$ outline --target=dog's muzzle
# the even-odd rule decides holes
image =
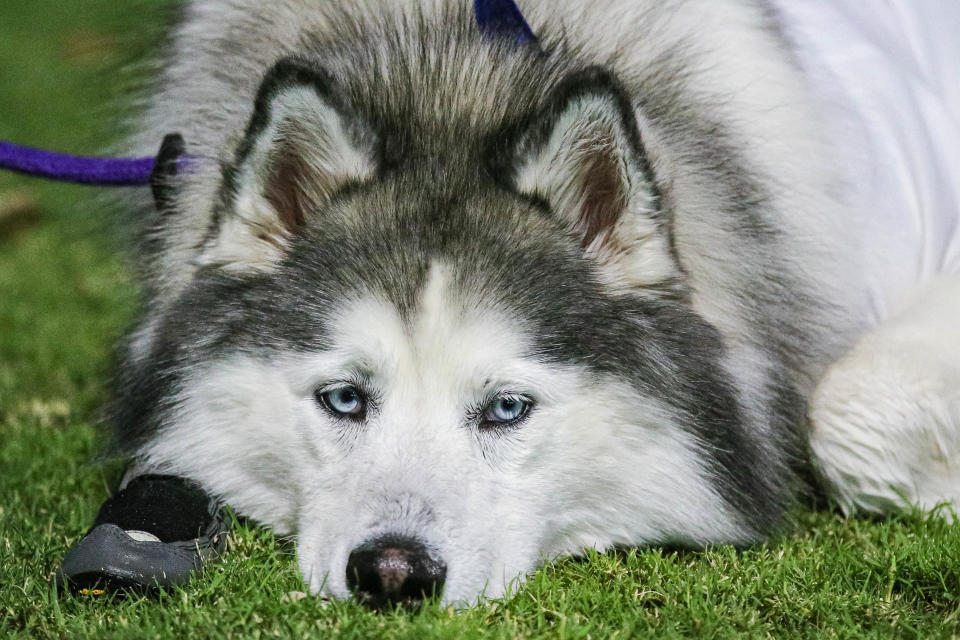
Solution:
[[[419,607],[425,599],[441,595],[446,575],[446,565],[432,555],[422,543],[415,539],[403,536],[387,535],[366,542],[352,551],[348,560],[346,572],[347,585],[361,603],[376,609],[401,605],[408,607]]]

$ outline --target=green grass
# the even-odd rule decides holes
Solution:
[[[955,637],[960,633],[960,528],[918,515],[884,521],[843,520],[830,513],[802,513],[796,530],[769,544],[740,553],[725,547],[698,554],[648,550],[563,561],[540,571],[512,598],[464,612],[432,608],[418,614],[371,614],[354,604],[295,597],[303,589],[289,545],[279,544],[269,532],[240,527],[224,560],[184,589],[154,598],[73,597],[54,593],[47,577],[64,553],[85,530],[119,475],[118,463],[98,461],[97,412],[105,399],[112,345],[131,319],[136,292],[121,257],[113,217],[96,205],[88,190],[0,175],[0,201],[14,190],[35,201],[40,218],[16,231],[0,225],[0,637],[181,638],[285,637],[550,637],[573,638],[630,637]],[[96,150],[111,134],[112,99],[121,94],[112,71],[120,61],[143,57],[163,16],[161,4],[80,0],[2,0],[0,7],[0,138],[77,151]]]

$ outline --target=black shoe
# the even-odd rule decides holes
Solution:
[[[143,475],[134,479],[123,489],[103,504],[91,529],[67,554],[54,577],[59,586],[83,593],[123,590],[143,591],[183,584],[196,572],[202,570],[205,562],[223,551],[229,526],[218,501],[211,498],[196,485],[181,478],[161,475]]]

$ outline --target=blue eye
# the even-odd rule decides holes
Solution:
[[[525,397],[513,394],[506,394],[495,397],[485,408],[482,415],[482,423],[488,426],[500,426],[518,422],[527,415],[533,404],[531,400]]]
[[[354,420],[362,420],[366,414],[367,404],[366,399],[361,391],[352,385],[345,385],[337,387],[322,389],[315,394],[322,407],[336,417],[342,417]]]

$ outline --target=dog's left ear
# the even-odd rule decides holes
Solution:
[[[266,75],[255,101],[254,112],[234,162],[224,173],[217,229],[206,242],[197,264],[215,264],[234,269],[261,269],[274,264],[293,235],[335,195],[347,185],[369,179],[375,172],[375,135],[362,124],[340,96],[333,81],[314,65],[295,59],[285,59],[275,65]]]
[[[513,164],[514,187],[520,192],[542,199],[580,241],[586,255],[598,261],[605,281],[618,288],[633,289],[640,288],[655,292],[672,291],[679,280],[680,271],[670,249],[669,227],[661,210],[653,177],[645,156],[635,114],[626,92],[610,74],[600,69],[590,69],[573,75],[558,87],[542,113],[520,138]]]

